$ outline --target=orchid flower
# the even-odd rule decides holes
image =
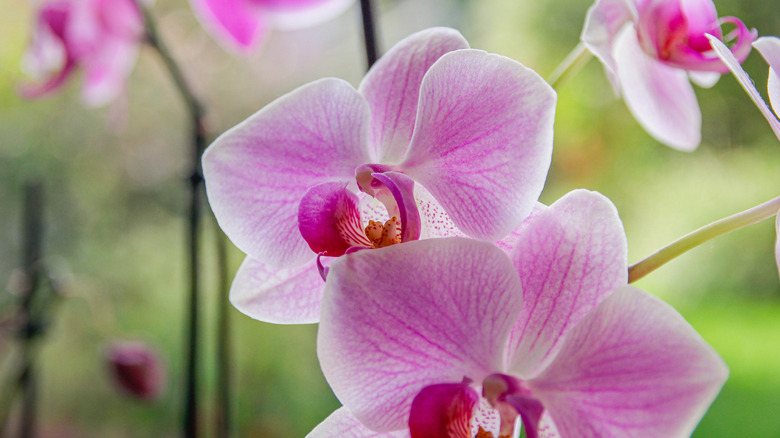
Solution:
[[[82,90],[82,99],[88,106],[99,106],[108,103],[124,90],[125,81],[135,62],[144,31],[143,16],[132,0],[53,0],[44,3],[38,12],[32,43],[23,60],[24,69],[37,82],[23,85],[20,91],[24,97],[34,98],[46,95],[60,88],[78,66],[84,71],[84,82]]]
[[[769,65],[768,94],[774,113],[770,109],[756,88],[753,82],[730,50],[713,36],[708,36],[714,50],[731,71],[768,122],[776,136],[780,141],[780,120],[776,117],[780,116],[780,77],[778,73],[780,69],[780,38],[774,37],[761,37],[752,44],[759,51]],[[776,229],[778,237],[775,247],[776,264],[780,273],[780,215],[776,219]]]
[[[381,252],[361,251],[333,262],[327,282],[318,334],[318,354],[324,375],[343,406],[315,429],[308,438],[332,437],[492,438],[510,436],[519,415],[528,437],[678,437],[690,434],[724,383],[728,370],[720,357],[672,307],[626,283],[627,248],[625,234],[614,204],[596,192],[573,191],[537,215],[521,232],[519,243],[510,256],[489,243],[460,238],[433,239],[394,246]]]
[[[231,286],[231,301],[239,310],[258,320],[280,323],[317,322],[327,261],[318,256],[336,257],[363,248],[377,249],[422,238],[461,235],[488,240],[504,239],[531,212],[542,189],[551,158],[556,93],[535,72],[510,59],[470,48],[458,31],[436,27],[413,35],[397,44],[373,66],[357,90],[344,81],[332,78],[315,81],[283,96],[218,138],[205,152],[203,163],[208,198],[220,225],[234,244],[248,255]]]
[[[230,49],[243,53],[251,52],[268,34],[270,27],[289,30],[311,26],[328,20],[340,14],[352,4],[355,0],[189,0],[197,16],[206,29]]]
[[[733,50],[740,63],[749,55],[751,42],[756,38],[755,30],[751,31],[738,19],[733,17],[718,18],[712,0],[597,0],[588,13],[581,38],[586,47],[601,61],[616,92],[622,91],[623,98],[630,111],[647,132],[659,141],[679,150],[692,151],[699,145],[701,138],[701,113],[690,79],[698,85],[706,87],[712,86],[727,69],[711,49],[705,35],[710,34],[721,40],[725,39],[720,24],[731,22],[737,29],[725,38],[734,41]]]

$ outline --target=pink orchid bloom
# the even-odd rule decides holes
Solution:
[[[597,0],[588,13],[581,38],[586,47],[600,59],[616,92],[622,91],[623,98],[630,111],[647,132],[659,141],[679,150],[691,151],[697,148],[701,139],[701,114],[694,91],[688,79],[703,87],[711,87],[727,69],[712,51],[705,35],[710,34],[723,41],[722,23],[732,23],[737,29],[725,39],[734,41],[732,49],[741,63],[749,54],[750,44],[756,37],[755,30],[751,31],[739,20],[733,17],[718,18],[714,4],[711,0]]]
[[[159,398],[165,388],[165,370],[160,359],[155,351],[147,345],[141,342],[131,341],[120,341],[111,345],[106,353],[110,372],[118,388],[124,393],[143,400],[151,400]]]
[[[310,83],[276,100],[216,140],[206,151],[203,162],[208,197],[220,225],[237,247],[248,254],[231,287],[231,301],[239,310],[256,319],[278,323],[317,322],[324,283],[318,270],[319,254],[334,258],[361,248],[378,248],[428,237],[463,235],[494,241],[505,237],[531,212],[542,189],[551,158],[556,93],[535,72],[508,58],[472,49],[456,30],[435,27],[412,35],[395,46],[374,65],[357,90],[343,80],[329,78]]]
[[[132,0],[54,0],[43,4],[38,13],[32,43],[24,58],[24,67],[37,83],[24,85],[20,90],[23,97],[34,98],[46,95],[60,88],[77,67],[82,68],[85,76],[82,91],[82,99],[87,105],[98,106],[106,104],[124,90],[124,83],[136,60],[138,49],[144,33],[143,16]]]
[[[731,71],[758,108],[769,124],[776,136],[780,141],[780,121],[778,117],[780,113],[780,77],[778,73],[780,69],[780,37],[761,37],[752,44],[759,51],[769,65],[768,94],[774,113],[770,109],[756,88],[753,82],[730,50],[714,36],[708,36],[714,50]],[[780,214],[776,219],[776,229],[778,237],[775,247],[776,264],[780,273]]]
[[[598,192],[573,191],[537,215],[523,230],[517,246],[510,256],[488,243],[455,237],[414,242],[374,252],[364,250],[333,262],[327,282],[318,335],[318,354],[325,377],[343,406],[310,433],[309,438],[332,437],[490,438],[511,436],[519,415],[529,437],[677,437],[690,435],[723,384],[729,372],[719,356],[673,308],[644,292],[627,285],[627,243],[615,206]]]
[[[328,20],[340,14],[352,4],[355,0],[189,0],[203,26],[229,48],[245,54],[251,51],[268,35],[270,27],[289,30],[311,26]]]

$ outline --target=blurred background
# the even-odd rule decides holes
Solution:
[[[72,80],[62,93],[40,101],[23,101],[15,91],[24,77],[19,64],[33,28],[33,3],[21,0],[0,0],[0,233],[0,286],[11,282],[22,261],[22,185],[30,178],[45,183],[45,260],[67,287],[39,351],[39,406],[41,437],[171,437],[179,435],[183,388],[186,287],[185,244],[189,129],[185,109],[156,53],[144,47],[129,82],[127,96],[107,108],[85,109],[78,97],[79,80]],[[642,130],[610,88],[599,63],[594,60],[559,90],[553,163],[542,201],[549,204],[571,189],[582,187],[602,192],[616,203],[628,233],[630,262],[635,262],[691,230],[780,195],[780,143],[731,75],[724,76],[713,89],[696,89],[703,113],[703,143],[695,153],[681,153],[659,144]],[[722,356],[731,369],[728,382],[695,433],[697,437],[780,437],[780,284],[773,254],[776,231],[771,220],[704,244],[636,283],[674,305]],[[157,0],[152,9],[163,37],[208,109],[209,132],[215,136],[296,87],[321,77],[336,76],[358,85],[365,68],[359,7],[355,6],[331,22],[295,32],[274,32],[261,50],[244,59],[228,53],[202,30],[185,0]],[[302,437],[338,406],[319,369],[315,352],[316,326],[276,326],[255,321],[230,308],[234,351],[234,435],[245,437]],[[462,31],[473,47],[510,56],[547,76],[577,43],[589,0],[382,0],[375,5],[381,51],[413,32],[432,26],[450,26]],[[155,346],[169,372],[164,395],[153,403],[123,397],[112,387],[104,357],[107,343],[120,339],[141,340]],[[216,279],[212,268],[204,270],[201,379],[203,400],[202,425],[213,424],[215,342]],[[715,2],[720,16],[736,15],[762,35],[780,35],[780,14],[766,14],[766,0],[721,0]],[[12,335],[0,328],[0,391],[6,391],[20,351]],[[756,52],[744,64],[763,94],[766,88],[767,66]],[[203,236],[205,266],[213,266],[216,234],[213,221],[207,219]],[[4,288],[0,295],[0,317],[6,317],[14,297]],[[244,256],[230,247],[231,277]]]

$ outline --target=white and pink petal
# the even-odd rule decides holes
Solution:
[[[469,48],[468,43],[457,30],[446,28],[430,28],[416,33],[404,39],[382,56],[370,70],[361,83],[359,89],[368,101],[371,112],[371,126],[369,137],[373,162],[396,163],[402,159],[409,146],[415,124],[420,96],[420,86],[427,71],[443,54],[456,50]]]
[[[612,436],[684,437],[690,435],[720,390],[728,375],[727,367],[719,356],[673,308],[660,300],[630,286],[623,286],[586,317],[571,331],[558,355],[544,372],[527,384],[544,405],[561,436],[599,437]]]
[[[780,71],[780,38],[772,36],[773,37],[763,37],[756,40],[753,45],[761,54],[770,66],[768,82],[768,91],[769,99],[775,114],[780,116],[780,78],[778,74]]]
[[[240,53],[247,53],[254,49],[268,31],[268,27],[259,10],[253,5],[251,0],[190,0],[195,14],[205,28],[229,48]]]
[[[311,187],[325,182],[342,181],[346,184],[354,178],[354,168],[368,160],[364,149],[368,119],[368,110],[364,99],[347,82],[336,79],[323,79],[301,87],[278,99],[221,136],[208,148],[202,159],[208,197],[220,226],[239,249],[262,262],[285,268],[297,266],[314,255],[299,232],[298,213],[300,200]]]
[[[358,421],[346,408],[343,407],[336,410],[306,436],[306,438],[331,438],[335,437],[344,438],[411,438],[407,427],[402,430],[382,433],[373,431]]]
[[[701,114],[696,96],[688,78],[686,71],[668,66],[646,54],[640,46],[633,26],[628,26],[617,39],[615,54],[617,69],[624,101],[631,112],[647,132],[659,141],[678,150],[691,151],[697,148],[701,139]]]
[[[614,56],[614,49],[618,35],[625,25],[633,21],[636,16],[636,8],[634,0],[597,0],[587,13],[581,37],[583,43],[602,63],[615,92],[619,95],[620,87],[617,72],[617,66]]]
[[[458,228],[469,236],[487,240],[498,240],[513,230],[531,211],[544,185],[551,158],[556,93],[536,72],[508,58],[477,50],[467,49],[446,53],[428,71],[422,83],[415,130],[407,155],[398,168],[424,186],[435,198]]]
[[[537,374],[554,359],[569,331],[616,288],[627,283],[627,243],[624,229],[614,205],[600,193],[583,190],[576,190],[569,193],[540,213],[523,230],[511,257],[520,275],[523,286],[523,307],[512,333],[509,345],[509,370],[524,378],[529,378]]]
[[[273,267],[246,256],[235,277],[230,290],[230,301],[236,309],[250,317],[265,322],[279,324],[302,324],[315,323],[319,321],[324,281],[317,267],[314,257],[309,261],[295,268],[282,269]]]
[[[502,365],[504,345],[521,303],[520,281],[507,256],[492,244],[460,238],[415,241],[376,250],[361,251],[341,257],[332,264],[323,296],[322,313],[318,337],[318,354],[324,374],[337,397],[360,421],[373,430],[384,432],[406,427],[412,401],[423,388],[432,384],[462,382],[465,378],[478,382]]]

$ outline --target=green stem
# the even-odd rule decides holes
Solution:
[[[585,66],[592,56],[591,52],[590,52],[581,41],[567,56],[552,73],[549,78],[548,81],[555,90],[559,89],[565,81],[576,74],[579,70]]]
[[[759,222],[777,215],[780,208],[780,196],[757,206],[707,225],[686,235],[642,260],[630,266],[628,270],[629,274],[629,283],[635,282],[680,255],[691,249],[719,236]]]
[[[183,417],[183,437],[188,438],[197,438],[200,434],[198,423],[199,401],[199,392],[197,383],[199,339],[200,278],[199,273],[199,236],[202,214],[201,189],[203,185],[201,158],[206,145],[206,137],[203,107],[198,100],[164,42],[160,39],[154,19],[146,8],[142,5],[140,0],[135,0],[137,6],[143,13],[146,30],[146,41],[160,56],[184,101],[191,120],[192,137],[191,150],[191,171],[188,179],[190,191],[187,238],[188,245],[189,291],[187,317],[186,323],[188,332],[185,341],[187,356],[185,382],[185,403]]]

